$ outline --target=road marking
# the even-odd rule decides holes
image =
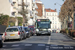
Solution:
[[[49,50],[48,46],[46,49],[47,50]]]
[[[48,47],[50,46],[45,46]]]
[[[38,44],[38,46],[45,46],[45,44]]]
[[[25,46],[32,46],[32,44],[25,44]]]
[[[64,47],[70,47],[70,45],[64,45]]]
[[[49,39],[47,44],[50,44],[50,40],[51,36],[49,36]]]
[[[3,47],[6,47],[6,45],[3,45]]]
[[[49,45],[52,46],[59,46],[57,45]]]
[[[12,45],[12,47],[16,47],[20,45],[18,44],[16,45]]]

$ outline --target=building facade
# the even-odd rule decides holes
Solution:
[[[39,0],[35,0],[35,2],[38,8],[35,10],[39,13],[37,13],[38,18],[36,19],[42,19],[45,15],[44,16],[45,10],[43,3]]]
[[[51,20],[52,24],[51,22],[51,30],[61,30],[61,24],[59,20],[58,13],[56,12],[56,8],[55,10],[49,9],[45,9],[46,13],[46,18]]]
[[[11,2],[10,4],[9,0],[0,0],[0,14],[12,15],[11,14]]]

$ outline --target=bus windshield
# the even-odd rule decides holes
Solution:
[[[50,22],[37,22],[37,28],[50,28]]]

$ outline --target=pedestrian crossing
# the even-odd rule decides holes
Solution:
[[[75,47],[68,45],[59,45],[49,44],[51,45],[47,44],[13,44],[8,46],[5,44],[4,43],[3,48],[16,48],[23,47],[24,48],[29,47],[27,48],[31,47],[35,48],[34,47],[38,48],[41,47],[42,49],[42,47],[46,49],[44,50],[56,49],[58,50],[59,48],[59,50],[64,49],[65,50],[66,49],[70,49],[71,50],[75,49]]]
[[[47,44],[13,44],[9,46],[11,47],[15,47],[20,46],[35,46],[33,45],[38,46],[42,47],[40,46],[45,47],[43,46],[50,47],[48,46],[53,47],[59,47],[57,46],[62,47],[72,47],[69,45],[59,45],[49,44],[51,45]],[[10,47],[8,46],[6,45],[8,44],[4,44],[3,47]]]

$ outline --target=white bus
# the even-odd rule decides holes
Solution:
[[[36,22],[36,34],[37,36],[43,34],[51,35],[51,21],[48,19],[37,19]]]

